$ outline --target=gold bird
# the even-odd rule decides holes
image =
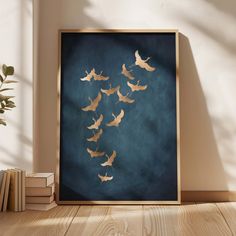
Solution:
[[[89,81],[90,82],[93,77],[94,73],[95,73],[95,69],[93,68],[90,72],[89,74],[87,71],[84,72],[88,75],[82,78],[79,79],[82,81]]]
[[[111,89],[111,85],[110,83],[110,88],[108,90],[102,89],[101,88],[101,92],[106,94],[107,96],[111,96],[110,95],[115,93],[120,87],[121,86],[119,86],[112,88]]]
[[[137,91],[142,91],[147,89],[147,85],[142,86],[140,85],[139,84],[140,80],[139,82],[138,80],[136,85],[129,82],[127,82],[127,84],[131,89],[132,92]]]
[[[81,109],[84,111],[96,111],[97,106],[98,108],[99,103],[101,100],[102,96],[101,92],[99,92],[96,98],[93,100],[89,97],[90,103],[90,105],[83,108]]]
[[[107,172],[105,176],[103,176],[99,174],[98,175],[98,176],[101,181],[101,182],[105,182],[110,181],[113,179],[113,176],[107,176]]]
[[[121,121],[122,121],[122,117],[123,118],[125,113],[123,109],[122,109],[120,113],[117,117],[112,113],[112,115],[114,118],[114,120],[106,124],[108,126],[114,126],[118,127]]]
[[[91,129],[98,129],[101,124],[103,120],[103,115],[101,114],[99,118],[97,119],[99,120],[96,120],[93,118],[94,123],[88,127],[86,128]]]
[[[125,65],[125,64],[122,65],[122,70],[121,74],[122,74],[129,79],[132,80],[134,79],[134,77],[131,72],[132,70],[129,71],[129,69],[128,71]]]
[[[119,102],[130,103],[128,104],[135,102],[135,100],[129,98],[128,95],[128,93],[126,96],[122,95],[120,91],[119,90],[118,88],[117,94],[119,98]]]
[[[92,142],[97,142],[100,138],[103,132],[103,131],[101,128],[98,132],[91,137],[87,139],[87,141]]]
[[[94,80],[99,81],[104,81],[109,80],[109,79],[108,75],[107,77],[102,75],[102,71],[101,70],[100,74],[96,74],[96,72],[93,73]]]
[[[116,151],[113,151],[112,155],[109,157],[106,153],[106,157],[109,159],[107,161],[101,164],[101,166],[112,166],[112,164],[114,160],[116,157]]]
[[[156,71],[155,70],[156,68],[155,67],[151,67],[147,62],[150,58],[149,56],[147,59],[143,60],[140,56],[138,50],[136,50],[135,53],[135,59],[136,57],[135,65],[139,66],[139,67],[144,69],[150,72]]]
[[[87,152],[89,153],[91,158],[97,157],[101,157],[105,155],[105,152],[101,152],[90,150],[92,149],[87,148]]]

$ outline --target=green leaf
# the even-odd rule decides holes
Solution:
[[[10,76],[14,74],[14,67],[12,66],[8,66],[4,64],[3,63],[2,70],[3,74],[6,76],[10,75],[8,76]]]
[[[2,76],[0,74],[0,81],[3,82],[4,80]]]
[[[16,107],[15,104],[9,103],[11,104],[7,104],[6,107],[11,108],[15,108]]]
[[[0,124],[6,126],[7,125],[5,121],[2,119],[0,119]]]
[[[6,89],[1,89],[0,92],[6,91],[13,90],[13,88],[4,88]]]
[[[1,102],[1,108],[4,108],[5,107],[5,103],[3,102]]]
[[[6,80],[3,82],[7,84],[12,83],[18,83],[18,81],[14,80]]]

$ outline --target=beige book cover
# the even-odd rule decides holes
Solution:
[[[9,192],[10,178],[10,172],[7,170],[6,182],[5,186],[4,197],[3,202],[3,206],[2,210],[5,211],[6,211],[7,207],[8,199]]]
[[[32,210],[45,211],[49,210],[57,206],[56,202],[54,200],[52,203],[48,204],[26,204],[26,209],[28,210]]]
[[[22,211],[22,206],[21,201],[22,203],[22,182],[21,177],[22,179],[22,171],[20,169],[16,169],[18,177],[18,211]]]
[[[2,179],[0,189],[0,211],[2,211],[3,204],[4,194],[6,181],[7,173],[6,171],[1,171],[2,178],[0,179]]]
[[[25,190],[25,195],[28,196],[50,196],[54,194],[55,190],[55,184],[52,184],[46,187],[40,187],[36,188],[32,187],[26,187]]]
[[[22,177],[21,175],[22,179],[21,178],[22,182],[22,186],[21,184],[22,188],[22,200],[21,198],[22,202],[22,211],[25,211],[25,181],[26,171],[24,170],[22,170]]]
[[[46,187],[53,183],[54,183],[54,173],[30,173],[32,174],[27,174],[26,179],[26,183],[25,181],[26,187]]]
[[[53,202],[54,198],[54,195],[50,196],[43,196],[39,197],[35,196],[37,197],[33,196],[34,197],[30,196],[32,197],[27,196],[26,198],[26,202],[27,204],[30,203],[35,203],[44,204],[48,204],[52,202]]]
[[[18,178],[17,171],[13,169],[11,169],[7,171],[11,172],[10,173],[10,179],[9,196],[8,209],[12,211],[18,211]]]

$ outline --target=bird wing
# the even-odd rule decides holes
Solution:
[[[108,97],[109,96],[117,91],[120,87],[121,86],[118,86],[107,90],[101,89],[101,92],[105,93]]]
[[[146,90],[147,89],[147,85],[143,85],[145,86],[138,86],[138,89],[141,90]]]
[[[131,89],[132,93],[133,92],[137,89],[135,88],[136,86],[135,85],[129,82],[127,82],[127,84]]]
[[[108,126],[118,126],[124,116],[124,110],[122,109],[119,115],[112,121],[106,124]]]
[[[94,80],[101,81],[105,81],[109,79],[109,77],[107,76],[99,75],[94,72],[93,75],[94,76]]]
[[[101,99],[102,98],[102,94],[99,92],[98,96],[93,100],[92,101],[90,105],[83,108],[81,109],[84,111],[95,111],[97,107],[98,106]]]
[[[132,103],[136,100],[134,100],[122,95],[118,89],[117,94],[119,98],[119,101],[126,103]]]
[[[131,80],[135,79],[134,78],[131,72],[127,70],[126,66],[125,65],[124,63],[122,66],[122,74],[126,77]]]
[[[91,157],[93,152],[93,151],[88,148],[87,147],[87,151],[90,155]]]
[[[86,128],[91,129],[98,129],[101,124],[103,119],[103,115],[101,114],[97,121],[93,122],[95,123],[93,124]]]
[[[105,176],[104,179],[105,181],[109,181],[113,179],[113,176]]]
[[[98,105],[101,100],[102,96],[103,95],[99,92],[97,97],[93,100],[93,105],[95,108],[96,109]]]
[[[113,151],[113,152],[109,159],[109,160],[112,164],[113,162],[116,157],[116,151]]]
[[[119,98],[119,101],[123,96],[118,88],[117,93],[117,94]]]
[[[142,59],[139,54],[138,50],[135,51],[135,56],[136,60],[142,60]]]
[[[120,123],[123,117],[124,117],[124,113],[125,115],[123,108],[120,113],[116,118],[116,120]]]
[[[98,132],[91,137],[87,139],[87,141],[92,142],[97,142],[98,140],[101,136],[103,132],[103,131],[101,128]]]
[[[147,62],[143,62],[143,68],[150,72],[156,71],[154,70],[157,68],[150,66]]]
[[[90,150],[92,149],[87,148],[87,152],[89,153],[91,157],[97,157],[104,156],[105,152],[99,152]]]
[[[98,176],[99,177],[101,181],[105,181],[103,180],[104,176],[101,176],[99,173]]]
[[[101,89],[101,92],[104,93],[109,96],[109,90]]]

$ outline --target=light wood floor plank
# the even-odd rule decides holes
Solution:
[[[150,235],[173,236],[177,235],[184,236],[190,236],[194,235],[207,236],[227,236],[232,235],[220,212],[215,204],[197,204],[195,205],[169,206],[144,206],[144,235],[152,236]]]
[[[46,212],[35,211],[17,212],[8,212],[0,215],[0,235],[3,236],[23,236],[28,235],[37,236],[35,235],[41,236],[43,235],[48,236],[56,235],[54,236],[64,235],[68,229],[70,224],[77,212],[79,207],[77,206],[69,206],[65,207],[63,206],[59,206],[55,208]]]
[[[228,202],[226,203],[217,203],[217,205],[222,214],[230,228],[231,229],[232,235],[236,235],[236,202]]]
[[[81,206],[77,214],[74,218],[72,223],[67,233],[67,236],[79,235],[82,236],[88,236],[92,235],[101,236],[115,235],[119,236],[123,235],[138,236],[142,236],[142,227],[143,215],[142,206]]]

